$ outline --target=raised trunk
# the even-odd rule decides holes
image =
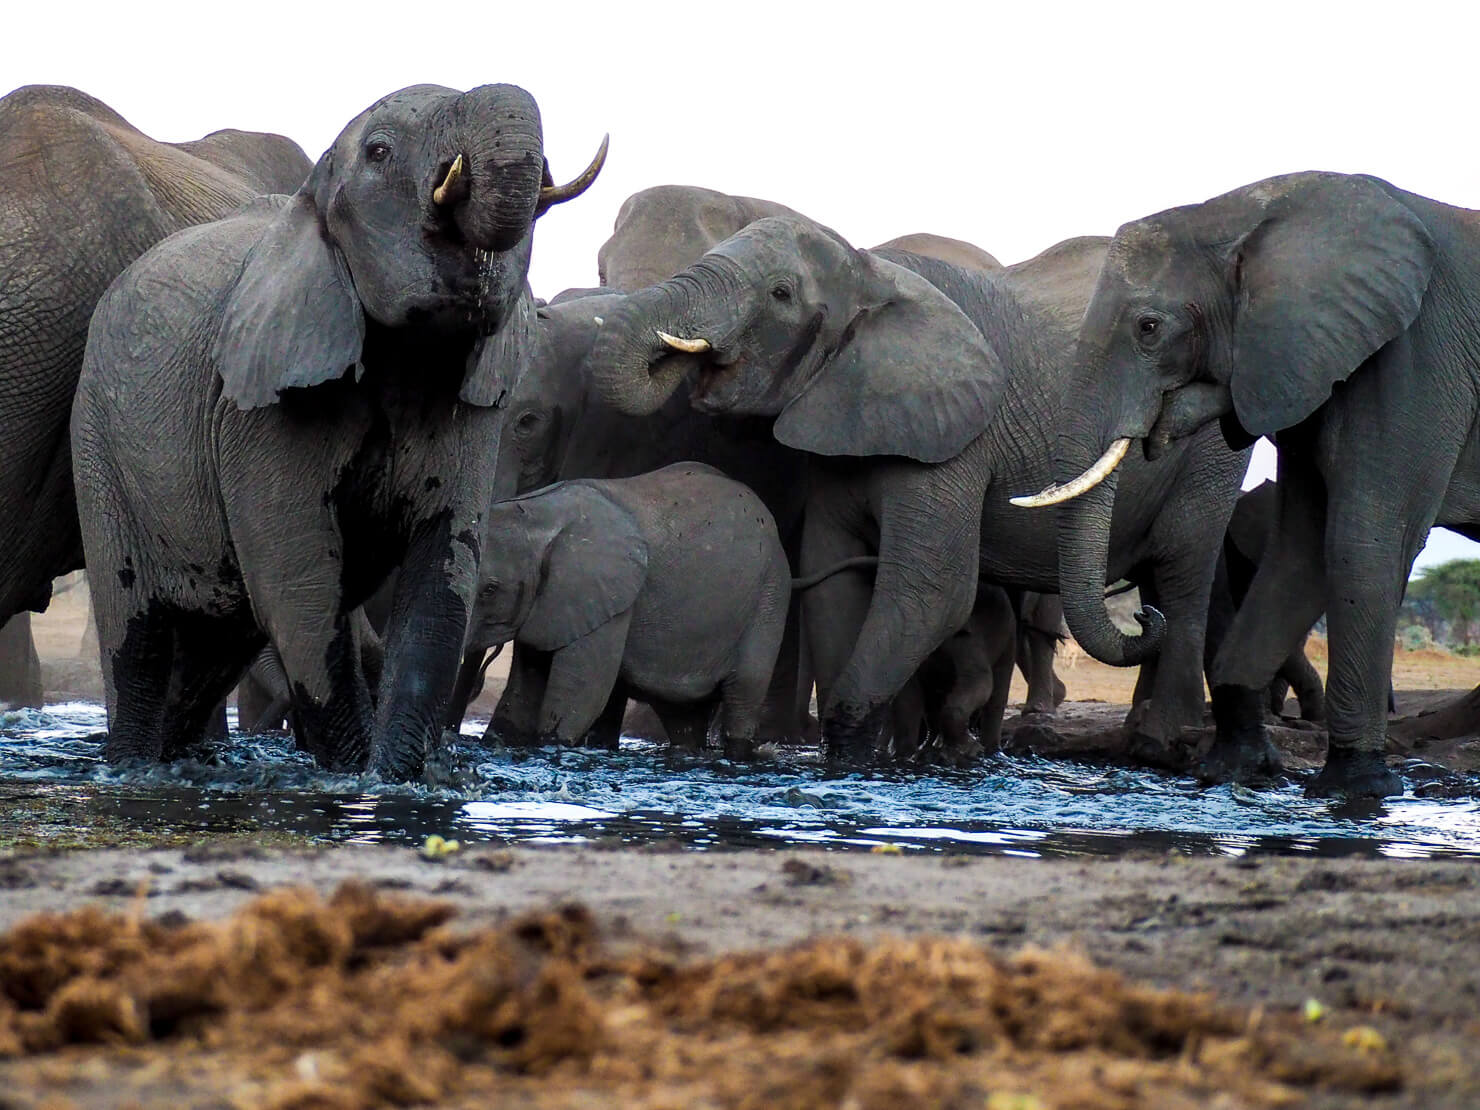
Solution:
[[[445,153],[449,170],[458,155],[463,155],[462,178],[467,187],[457,189],[456,223],[470,244],[496,253],[510,250],[531,231],[538,203],[543,171],[542,134],[538,107],[529,93],[513,85],[485,85],[471,90],[454,102],[451,131],[456,148]]]
[[[1142,625],[1142,635],[1133,637],[1120,632],[1111,619],[1106,605],[1105,590],[1112,518],[1118,473],[1112,473],[1096,487],[1058,508],[1059,587],[1066,622],[1077,643],[1094,658],[1114,666],[1137,666],[1154,653],[1165,630],[1165,618],[1156,610],[1147,606],[1135,614]],[[1070,459],[1064,473],[1072,471],[1076,464]],[[1081,471],[1094,459],[1088,456]]]

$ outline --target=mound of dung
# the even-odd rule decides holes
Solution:
[[[0,1062],[7,1095],[42,1084],[87,1104],[73,1079],[83,1075],[114,1104],[131,1096],[146,1104],[266,1106],[307,1110],[416,1105],[809,1108],[975,1107],[1060,1108],[1279,1106],[1299,1101],[1303,1090],[1366,1091],[1394,1088],[1401,1078],[1388,1048],[1283,1016],[1248,1014],[1199,996],[1139,986],[1071,954],[1030,949],[1006,960],[969,941],[819,939],[787,949],[688,962],[655,948],[620,950],[603,942],[589,913],[576,906],[476,931],[458,931],[442,904],[390,897],[349,884],[328,899],[298,889],[270,893],[221,923],[168,924],[91,909],[33,918],[0,939]]]

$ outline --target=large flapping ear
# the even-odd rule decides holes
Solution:
[[[559,522],[550,534],[534,604],[521,627],[518,638],[540,651],[556,650],[593,631],[632,607],[645,581],[649,550],[632,515],[592,487],[577,483],[564,483],[530,498],[553,497],[552,506],[559,509]]]
[[[1268,435],[1301,422],[1327,400],[1335,383],[1345,379],[1380,348],[1409,328],[1419,313],[1435,260],[1435,242],[1418,216],[1369,176],[1318,175],[1270,202],[1259,225],[1235,248],[1236,302],[1230,387],[1239,424],[1252,436]]]
[[[838,347],[799,396],[784,409],[774,425],[775,438],[787,446],[823,456],[899,455],[934,464],[955,456],[987,427],[1005,391],[1005,374],[995,352],[959,307],[924,278],[887,260],[858,252],[876,299],[852,320]]]
[[[244,410],[277,403],[281,390],[311,386],[338,379],[359,363],[365,330],[364,316],[345,262],[323,230],[311,194],[304,192],[273,202],[282,205],[245,258],[240,277],[227,296],[213,354],[226,396]]]
[[[538,317],[533,298],[526,286],[523,295],[515,300],[506,318],[497,332],[480,340],[471,354],[460,392],[460,399],[471,405],[501,408],[518,385],[533,357],[537,341]]]

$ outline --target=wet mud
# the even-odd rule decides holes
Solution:
[[[144,897],[116,912],[94,907],[27,919],[0,936],[0,1073],[9,1106],[249,1105],[289,1110],[398,1106],[893,1108],[902,1106],[1014,1108],[1257,1107],[1360,1104],[1413,1090],[1412,1064],[1381,1029],[1345,1013],[1287,1012],[1139,982],[1070,949],[1020,946],[1009,955],[968,936],[818,936],[781,948],[697,954],[679,938],[640,934],[616,917],[572,903],[517,913],[498,925],[461,920],[450,903],[394,895],[357,881],[324,896],[303,887],[273,891],[215,922],[153,916]]]

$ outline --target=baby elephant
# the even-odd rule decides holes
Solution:
[[[770,513],[749,488],[700,463],[678,463],[634,478],[569,480],[492,506],[486,519],[479,588],[469,625],[468,647],[486,648],[512,640],[529,649],[544,689],[528,703],[538,705],[537,720],[504,724],[506,741],[577,744],[606,711],[619,713],[627,695],[650,703],[675,746],[702,748],[716,701],[727,755],[749,755],[785,623],[790,594],[789,566]]]

